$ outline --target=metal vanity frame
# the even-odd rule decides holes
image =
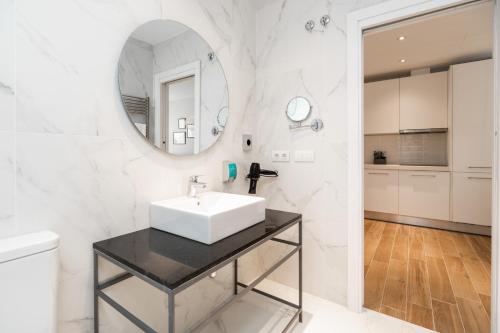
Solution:
[[[234,302],[238,300],[251,291],[296,309],[295,313],[282,332],[290,332],[296,321],[302,322],[302,306],[303,300],[302,291],[302,219],[301,217],[288,225],[275,231],[256,243],[249,246],[200,274],[176,288],[171,289],[123,264],[94,248],[93,258],[94,266],[93,274],[94,282],[94,332],[99,333],[99,311],[98,302],[99,298],[104,301],[143,331],[149,333],[158,333],[154,329],[126,309],[102,291],[131,277],[136,277],[159,289],[168,295],[168,333],[175,333],[175,296],[179,293],[232,262],[234,266],[234,285],[233,296],[220,305],[205,318],[190,328],[189,332],[198,332],[218,314],[225,310]],[[238,281],[238,259],[268,241],[280,242],[294,248],[261,275],[248,285]],[[256,288],[255,287],[278,268],[291,258],[294,254],[298,254],[298,299],[298,304],[296,304]],[[103,258],[124,270],[124,273],[99,284],[98,257]],[[298,224],[299,231],[298,242],[289,241],[275,237],[283,232]]]

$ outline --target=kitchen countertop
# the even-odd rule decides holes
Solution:
[[[281,230],[285,230],[302,219],[300,214],[266,209],[265,220],[215,243],[210,245],[202,243],[152,228],[145,229],[94,243],[93,248],[126,266],[146,276],[171,290],[175,289],[190,280],[198,276],[228,259]]]
[[[449,172],[451,167],[447,166],[419,166],[407,165],[385,164],[365,164],[364,167],[365,169],[380,170],[399,170],[422,171],[426,171],[445,172]]]

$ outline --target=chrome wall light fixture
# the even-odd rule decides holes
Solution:
[[[320,24],[322,27],[322,29],[318,30],[319,29],[315,29],[316,24],[314,20],[310,20],[306,22],[305,27],[306,31],[310,32],[308,33],[319,32],[323,33],[327,30],[326,29],[330,22],[331,24],[331,19],[329,15],[323,15],[320,20]]]

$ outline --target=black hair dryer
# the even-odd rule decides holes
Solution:
[[[261,169],[259,163],[252,163],[250,167],[250,169],[249,173],[246,178],[251,180],[250,181],[249,194],[256,194],[257,181],[258,181],[261,176],[264,177],[278,177],[278,171],[273,171],[269,170]]]

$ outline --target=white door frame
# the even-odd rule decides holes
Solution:
[[[363,311],[364,291],[364,229],[363,224],[364,218],[363,199],[364,188],[363,171],[364,156],[363,95],[363,46],[362,31],[368,28],[460,4],[470,2],[462,0],[392,0],[380,4],[349,13],[347,17],[347,66],[348,128],[348,276],[347,301],[349,309],[358,312]],[[498,271],[499,267],[498,242],[499,237],[498,218],[498,202],[500,190],[499,175],[499,160],[500,152],[497,132],[499,121],[500,86],[499,81],[500,71],[498,60],[500,37],[498,32],[500,28],[500,9],[497,1],[495,8],[495,30],[493,55],[495,72],[494,94],[495,98],[494,118],[495,133],[493,159],[493,175],[492,260],[492,318],[492,332],[497,332],[497,321],[499,317],[498,296]]]
[[[162,140],[162,120],[161,113],[164,107],[161,99],[162,93],[162,86],[166,83],[192,76],[194,76],[194,154],[198,154],[200,150],[200,133],[201,111],[201,63],[199,60],[162,72],[158,73],[154,75],[154,95],[155,99],[154,103],[155,107],[155,111],[154,115],[155,119],[155,133],[154,138],[155,146],[159,147],[163,147]],[[172,138],[167,138],[167,153],[169,144]]]

